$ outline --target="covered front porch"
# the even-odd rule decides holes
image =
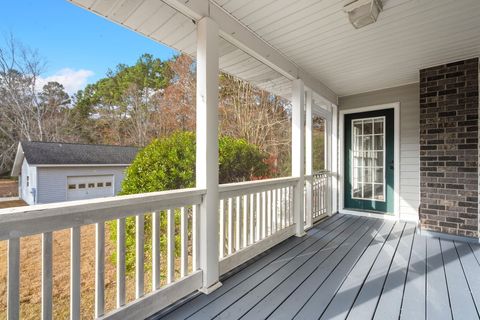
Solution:
[[[95,225],[94,313],[96,319],[192,318],[313,319],[378,318],[477,319],[480,306],[480,250],[478,241],[478,73],[480,3],[474,0],[383,1],[383,10],[377,22],[357,31],[349,22],[341,1],[287,1],[71,0],[72,3],[195,58],[196,74],[196,182],[194,188],[0,210],[0,240],[8,241],[7,319],[19,319],[20,242],[23,237],[42,235],[41,319],[53,318],[52,279],[52,232],[70,230],[70,319],[92,316],[82,314],[80,269],[82,227]],[[219,185],[218,120],[219,71],[226,72],[291,101],[291,176]],[[115,308],[107,310],[105,287],[105,226],[113,222],[116,228],[116,256]],[[126,298],[126,221],[135,221],[134,299]],[[312,138],[314,116],[322,118],[325,124],[325,171],[314,172]],[[151,262],[145,254],[145,247],[151,248]],[[145,225],[151,226],[151,234],[146,235]]]

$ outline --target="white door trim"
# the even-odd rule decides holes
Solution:
[[[339,190],[338,194],[339,202],[339,213],[352,214],[371,217],[373,216],[386,218],[391,217],[396,220],[400,220],[400,101],[392,103],[340,110],[339,129],[339,173],[338,171],[339,179]],[[345,127],[344,119],[346,114],[352,114],[387,109],[391,109],[394,108],[394,191],[394,216],[372,214],[358,211],[345,210],[344,205],[344,125]]]

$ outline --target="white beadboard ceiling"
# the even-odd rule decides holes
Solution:
[[[216,4],[299,67],[334,91],[339,97],[417,82],[419,69],[480,55],[480,0],[383,0],[384,9],[376,23],[358,30],[352,27],[342,9],[345,0],[214,0]],[[191,19],[178,12],[160,0],[70,0],[74,3],[168,46],[191,55],[195,56],[195,25]],[[220,68],[225,71],[278,94],[288,97],[291,91],[290,80],[223,39],[220,43]]]

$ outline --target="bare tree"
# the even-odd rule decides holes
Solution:
[[[10,36],[0,48],[0,173],[9,169],[13,160],[16,145],[19,140],[30,140],[45,141],[59,137],[59,133],[53,134],[49,130],[58,131],[58,125],[52,126],[52,116],[58,117],[60,113],[58,107],[65,105],[68,100],[62,86],[58,84],[46,84],[44,93],[38,91],[38,80],[44,69],[45,64],[36,51],[30,50]],[[52,93],[62,97],[61,101],[51,100]]]
[[[273,172],[281,175],[289,159],[291,137],[290,133],[291,127],[288,112],[289,101],[260,89],[249,83],[227,74],[222,74],[220,80],[220,113],[221,117],[220,128],[222,134],[243,138],[249,142],[256,145],[269,154],[271,158],[271,164]]]

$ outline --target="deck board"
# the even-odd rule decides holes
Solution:
[[[417,233],[415,225],[379,219],[342,215],[336,215],[323,221],[308,231],[304,238],[292,237],[271,249],[266,253],[226,275],[221,287],[209,295],[196,294],[158,313],[153,319],[326,319],[479,319],[480,293],[480,245],[424,237]]]
[[[348,252],[355,244],[372,226],[375,221],[362,221],[359,227],[355,229],[353,233],[346,233],[339,238],[342,242],[338,245],[333,243],[319,252],[311,259],[284,280],[272,291],[259,302],[254,305],[242,319],[250,319],[254,320],[260,318],[262,319],[268,317],[276,308],[280,304],[290,295],[293,290],[298,287],[314,272],[319,269],[322,270],[328,267],[329,264],[336,264],[338,259],[344,255],[344,252]]]
[[[450,299],[445,275],[442,255],[440,245],[440,240],[436,238],[427,238],[427,294],[426,292],[427,300],[427,309],[426,314],[428,320],[441,319],[452,319],[452,313],[450,307]]]
[[[478,314],[480,307],[480,266],[477,262],[469,245],[465,243],[455,242],[455,246],[459,256],[461,265],[468,283],[469,289],[475,304],[477,312]]]
[[[322,238],[312,242],[308,241],[297,246],[296,250],[292,250],[291,254],[287,257],[266,270],[263,274],[255,277],[239,286],[240,290],[234,290],[223,296],[217,299],[210,304],[193,315],[188,319],[211,319],[217,316],[221,319],[235,317],[243,314],[251,304],[252,300],[257,300],[274,288],[277,283],[292,273],[308,259],[315,252],[322,249],[332,241],[339,237],[342,233],[349,232],[361,219],[352,219]]]
[[[407,224],[400,240],[397,250],[393,259],[392,264],[388,273],[386,281],[377,306],[374,317],[375,320],[398,320],[400,313],[402,300],[407,272],[412,246],[415,229],[414,224]]]
[[[281,285],[284,280],[292,276],[298,275],[307,270],[304,270],[314,263],[318,265],[326,259],[330,253],[340,246],[349,237],[365,222],[359,219],[357,221],[334,237],[326,238],[322,241],[318,242],[307,250],[298,255],[280,270],[264,281],[251,291],[219,314],[218,319],[229,319],[233,315],[238,316],[242,316],[256,305],[255,304]]]
[[[410,260],[407,271],[407,275],[403,297],[400,318],[401,320],[418,319],[425,319],[426,315],[426,289],[425,285],[426,281],[426,238],[420,236],[417,232],[414,236]]]
[[[253,276],[263,272],[265,268],[269,267],[272,263],[276,263],[277,260],[285,259],[289,252],[296,249],[298,245],[308,240],[312,242],[312,238],[321,238],[347,221],[344,216],[338,215],[338,217],[331,217],[335,219],[328,219],[325,224],[316,228],[309,230],[308,234],[308,238],[301,238],[293,237],[287,241],[273,248],[269,254],[239,272],[228,278],[228,281],[224,281],[219,289],[208,295],[201,295],[181,306],[173,312],[161,318],[167,320],[185,319],[218,298],[227,293],[251,278]]]
[[[392,263],[393,258],[397,250],[398,245],[405,227],[405,223],[397,223],[394,227],[378,256],[375,262],[363,284],[353,305],[348,314],[347,319],[372,319],[375,313],[375,310]]]
[[[333,298],[348,276],[350,272],[364,255],[363,255],[368,249],[370,245],[377,243],[381,238],[385,236],[385,233],[390,231],[392,226],[391,222],[385,222],[380,228],[379,230],[376,230],[361,242],[355,251],[351,251],[349,255],[345,258],[321,285],[310,298],[294,318],[297,319],[307,319],[312,318],[312,316],[320,317],[324,312]]]
[[[269,319],[290,319],[294,318],[304,305],[308,302],[321,286],[328,288],[333,292],[332,284],[340,280],[338,278],[345,274],[345,269],[349,269],[361,255],[367,244],[371,242],[376,233],[377,228],[383,224],[383,221],[377,220],[374,224],[357,242],[352,249],[347,252],[344,256],[337,260],[331,259],[328,264],[318,269],[311,275],[270,315]],[[322,289],[325,298],[327,295],[327,289]],[[321,308],[319,304],[318,311]]]
[[[370,271],[380,252],[390,235],[395,225],[391,225],[387,223],[383,229],[382,228],[374,240],[365,251],[360,259],[349,274],[331,301],[320,319],[345,319],[348,315],[349,310],[353,304],[356,297]]]
[[[471,295],[458,255],[453,242],[441,240],[440,242],[444,263],[446,277],[449,293],[451,308],[454,319],[474,319],[478,316],[474,302]]]

